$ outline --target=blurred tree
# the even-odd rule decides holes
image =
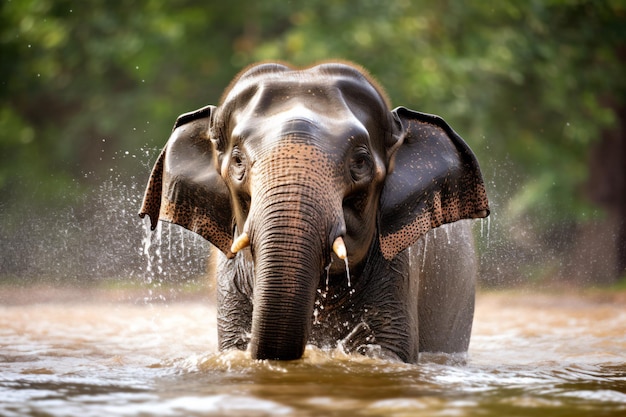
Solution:
[[[140,0],[132,1],[10,0],[0,3],[0,209],[6,213],[10,207],[64,205],[72,202],[84,187],[106,175],[113,167],[141,184],[157,148],[162,147],[176,115],[216,101],[236,71],[257,60],[279,59],[302,65],[338,57],[363,64],[386,88],[393,102],[442,115],[465,137],[479,156],[492,196],[495,221],[491,231],[490,253],[503,253],[507,260],[492,256],[491,274],[503,274],[502,263],[510,265],[512,275],[520,275],[521,263],[557,262],[564,253],[579,254],[592,231],[584,229],[604,221],[597,208],[604,207],[612,239],[605,239],[602,252],[614,252],[615,272],[593,272],[617,276],[626,266],[626,219],[624,153],[626,74],[626,6],[622,0],[568,0],[477,2],[386,0],[363,0],[356,3],[345,0],[275,0],[259,1]],[[548,239],[553,252],[537,248]],[[519,253],[520,264],[511,261],[510,252]]]
[[[40,199],[49,204],[66,190],[68,182],[103,173],[117,153],[128,151],[136,154],[143,147],[162,143],[176,116],[184,109],[201,105],[210,97],[218,97],[226,82],[239,69],[229,62],[232,41],[240,31],[242,13],[234,6],[218,2],[207,8],[203,2],[126,1],[114,2],[99,0],[84,2],[48,0],[3,1],[0,34],[2,61],[0,68],[0,137],[0,190],[7,200],[23,196],[31,201]],[[24,189],[30,190],[38,188],[47,192],[27,193]],[[131,174],[140,171],[127,164]]]

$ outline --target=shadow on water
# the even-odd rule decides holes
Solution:
[[[436,356],[427,357],[417,366],[344,353],[339,349],[325,351],[309,347],[303,360],[291,362],[252,361],[246,352],[217,353],[215,306],[206,274],[209,244],[176,226],[163,225],[158,233],[150,234],[146,222],[136,216],[144,185],[126,184],[116,176],[84,196],[81,204],[62,211],[3,217],[0,245],[0,416],[266,416],[273,415],[300,416],[522,416],[614,416],[626,414],[626,297],[602,297],[576,293],[496,292],[479,294],[469,357],[464,359]],[[477,235],[489,236],[491,225],[477,223]]]

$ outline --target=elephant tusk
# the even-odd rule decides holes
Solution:
[[[341,236],[338,236],[333,243],[332,248],[333,251],[339,259],[345,260],[347,257],[347,250],[345,246],[344,242]]]
[[[231,247],[231,252],[234,254],[247,247],[250,246],[250,240],[248,234],[244,232],[236,238]]]

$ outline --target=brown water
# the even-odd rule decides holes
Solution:
[[[251,361],[244,352],[216,353],[215,309],[206,301],[145,303],[141,298],[121,297],[124,302],[111,302],[98,297],[72,297],[72,303],[41,299],[36,303],[17,302],[11,294],[4,293],[0,307],[0,416],[279,416],[519,416],[599,416],[626,415],[626,304],[624,300],[529,294],[481,294],[478,300],[474,331],[467,362],[441,357],[426,358],[420,365],[410,365],[308,348],[304,359],[288,363]]]

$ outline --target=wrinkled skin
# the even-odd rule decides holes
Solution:
[[[140,214],[149,214],[154,228],[158,219],[176,223],[205,237],[221,251],[218,269],[218,333],[220,349],[249,349],[254,359],[300,359],[307,343],[329,348],[341,342],[345,349],[416,362],[419,352],[465,352],[468,346],[473,314],[476,267],[473,244],[467,222],[459,222],[437,232],[431,229],[463,219],[486,217],[490,210],[477,160],[467,145],[441,118],[400,107],[391,111],[381,90],[360,70],[349,64],[329,63],[299,71],[276,63],[251,67],[236,78],[217,107],[211,106],[180,116],[169,140],[153,169]],[[347,251],[348,278],[346,271],[341,249]],[[340,249],[332,251],[339,237]]]

